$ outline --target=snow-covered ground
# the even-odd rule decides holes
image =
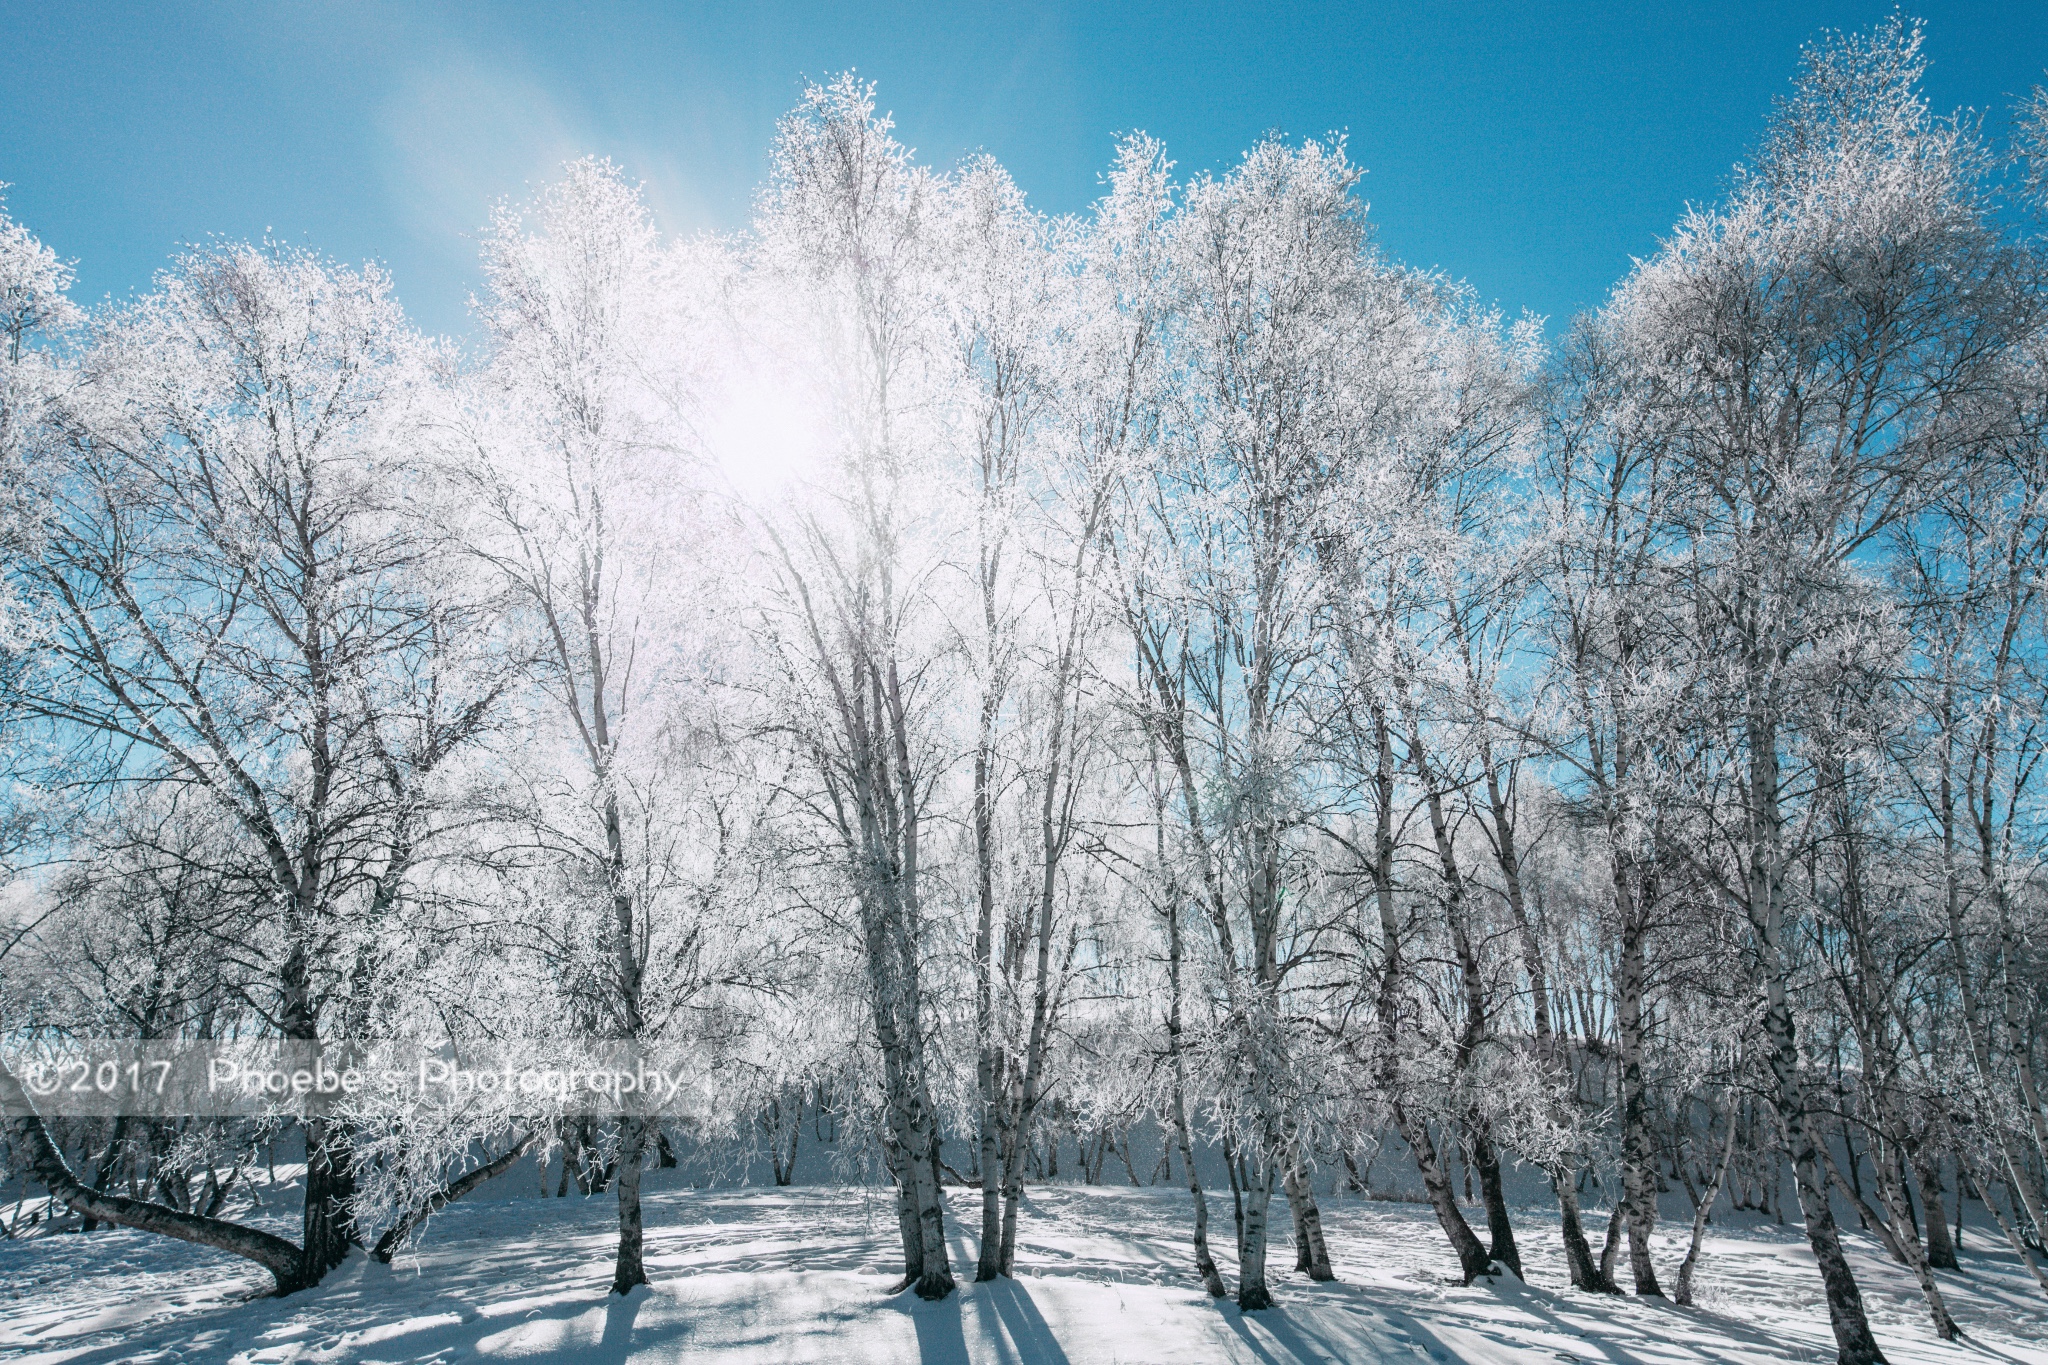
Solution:
[[[281,1300],[254,1296],[265,1277],[228,1258],[124,1229],[0,1243],[0,1358],[19,1361],[446,1362],[476,1358],[574,1361],[1056,1363],[1339,1362],[1813,1362],[1833,1360],[1819,1280],[1796,1227],[1720,1228],[1701,1270],[1701,1307],[1573,1293],[1564,1281],[1553,1217],[1532,1206],[1520,1218],[1531,1282],[1449,1283],[1452,1264],[1428,1210],[1415,1205],[1332,1198],[1325,1210],[1340,1283],[1318,1286],[1291,1272],[1278,1276],[1279,1308],[1249,1316],[1203,1295],[1187,1270],[1187,1195],[1173,1190],[1043,1185],[1028,1192],[1016,1281],[971,1286],[940,1304],[888,1295],[894,1216],[882,1191],[853,1188],[650,1190],[646,1204],[650,1288],[623,1300],[609,1298],[611,1199],[479,1198],[444,1212],[414,1255],[386,1268],[356,1257],[317,1289]],[[2048,1305],[2009,1254],[1994,1254],[1973,1228],[1963,1273],[1941,1277],[1969,1341],[1948,1346],[1932,1338],[1915,1284],[1866,1237],[1854,1236],[1855,1268],[1881,1341],[1894,1365],[1971,1361],[2048,1362]],[[955,1267],[971,1275],[973,1193],[952,1194]],[[1674,1277],[1684,1228],[1669,1225],[1658,1246],[1667,1278]],[[1230,1245],[1228,1193],[1217,1203],[1219,1255]]]

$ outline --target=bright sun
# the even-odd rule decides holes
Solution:
[[[826,429],[805,386],[763,365],[728,372],[701,431],[710,458],[736,494],[750,501],[784,498],[818,467],[826,449]]]

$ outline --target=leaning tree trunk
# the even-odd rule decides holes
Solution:
[[[2044,1294],[2048,1294],[2048,1274],[2034,1258],[2030,1249],[2006,1215],[1992,1197],[1992,1186],[1988,1180],[1979,1184],[1983,1204],[1997,1224],[2016,1256],[2034,1277]],[[2004,1182],[2012,1189],[2011,1180],[2008,1176]]]
[[[1374,886],[1383,947],[1383,964],[1376,1004],[1379,1056],[1375,1079],[1378,1092],[1385,1097],[1398,1134],[1409,1147],[1433,1210],[1458,1260],[1465,1283],[1485,1274],[1491,1260],[1459,1209],[1450,1183],[1442,1168],[1425,1123],[1415,1118],[1406,1107],[1400,1052],[1401,995],[1405,977],[1401,951],[1401,928],[1394,900],[1394,815],[1395,773],[1390,720],[1384,702],[1375,700],[1371,707],[1376,748]]]
[[[1831,1324],[1838,1348],[1838,1365],[1884,1365],[1885,1357],[1876,1343],[1832,1213],[1800,1064],[1796,1030],[1790,1004],[1790,979],[1783,948],[1784,867],[1777,729],[1757,689],[1768,689],[1768,671],[1752,660],[1752,710],[1746,721],[1749,768],[1747,788],[1747,865],[1743,901],[1767,994],[1762,1027],[1769,1045],[1768,1060],[1774,1084],[1772,1097],[1790,1150],[1795,1185],[1809,1241],[1822,1275]]]
[[[1862,1059],[1866,1101],[1877,1123],[1870,1129],[1872,1166],[1880,1201],[1886,1206],[1893,1250],[1916,1275],[1939,1338],[1954,1341],[1959,1333],[1930,1267],[1914,1220],[1906,1166],[1899,1141],[1908,1132],[1889,1077],[1898,1052],[1887,1001],[1868,997],[1887,978],[1868,935],[1863,844],[1854,809],[1845,760],[1833,752],[1822,755],[1822,781],[1833,791],[1832,814],[1842,859],[1838,914],[1855,958],[1854,985],[1842,980],[1843,993]],[[1946,1237],[1942,1210],[1938,1200],[1928,1211],[1934,1237]]]
[[[1410,1115],[1403,1104],[1396,1103],[1392,1108],[1396,1129],[1411,1150],[1429,1201],[1459,1261],[1464,1282],[1468,1283],[1486,1274],[1491,1264],[1486,1248],[1475,1235],[1457,1204],[1456,1195],[1427,1126]]]
[[[1728,1114],[1728,1130],[1721,1156],[1696,1208],[1688,1250],[1679,1270],[1673,1300],[1684,1307],[1693,1304],[1692,1282],[1703,1244],[1704,1231],[1729,1169],[1735,1150],[1738,1127],[1736,1107],[1731,1102]]]
[[[97,1192],[76,1179],[20,1083],[4,1062],[0,1062],[0,1111],[11,1123],[17,1145],[26,1151],[30,1171],[56,1201],[100,1221],[176,1238],[241,1256],[260,1265],[272,1275],[276,1294],[284,1295],[318,1282],[304,1278],[305,1259],[299,1246],[267,1232],[225,1220],[180,1211],[161,1204]]]
[[[1781,995],[1765,1010],[1764,1027],[1772,1046],[1771,1067],[1776,1082],[1774,1100],[1788,1140],[1796,1190],[1808,1236],[1823,1279],[1831,1323],[1837,1339],[1839,1365],[1882,1365],[1884,1358],[1871,1333],[1858,1288],[1847,1263],[1828,1198],[1826,1181],[1797,1063],[1796,1037],[1788,1006]]]
[[[387,1265],[417,1227],[431,1216],[506,1170],[541,1141],[545,1131],[538,1126],[523,1135],[516,1135],[507,1150],[492,1160],[449,1182],[405,1213],[382,1234],[371,1250],[371,1258]],[[545,1182],[541,1190],[545,1196]]]
[[[1893,1240],[1919,1284],[1937,1334],[1943,1341],[1954,1341],[1960,1333],[1946,1306],[1945,1299],[1935,1279],[1912,1222],[1909,1194],[1901,1178],[1897,1163],[1874,1159],[1873,1166],[1880,1199],[1884,1202],[1894,1234]],[[1941,1227],[1939,1205],[1930,1212],[1929,1220],[1935,1227]],[[1880,1114],[1888,1117],[1890,1106],[1880,1101]]]

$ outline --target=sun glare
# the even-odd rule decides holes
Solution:
[[[785,498],[818,468],[826,448],[825,427],[804,387],[768,370],[751,369],[729,376],[702,429],[709,456],[734,493],[749,502]]]

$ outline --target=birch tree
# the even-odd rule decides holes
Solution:
[[[793,292],[799,351],[815,368],[811,399],[825,413],[832,447],[811,495],[767,521],[770,608],[764,628],[795,718],[789,737],[816,783],[798,795],[835,843],[845,892],[853,901],[875,1044],[882,1058],[885,1160],[896,1185],[906,1287],[931,1300],[954,1290],[940,1194],[940,1124],[934,1101],[925,978],[933,943],[926,925],[933,805],[948,753],[938,739],[951,660],[934,611],[927,500],[912,491],[930,468],[934,343],[927,327],[935,310],[932,223],[939,188],[892,137],[869,88],[846,76],[806,91],[804,104],[779,126],[773,180],[760,223],[760,268]]]
[[[536,926],[543,940],[590,989],[579,1015],[594,1037],[636,1045],[660,1040],[675,1004],[703,985],[701,904],[692,898],[685,841],[698,835],[689,799],[702,791],[710,647],[686,586],[702,577],[686,546],[704,524],[686,438],[695,376],[687,307],[639,194],[607,163],[584,159],[539,198],[532,230],[514,210],[500,210],[484,249],[486,288],[477,305],[495,348],[473,411],[450,427],[477,505],[470,545],[507,585],[531,628],[538,683],[549,718],[516,815],[567,891],[568,921]],[[646,1282],[639,1181],[657,1119],[634,1110],[616,1116],[619,1237],[612,1289],[621,1295]],[[716,865],[739,832],[714,820],[716,834],[697,850]],[[596,948],[594,960],[578,964],[584,944]]]
[[[319,1045],[346,1003],[350,934],[371,905],[402,822],[389,780],[393,764],[419,766],[437,757],[393,749],[379,725],[387,715],[421,713],[417,689],[433,685],[434,668],[419,666],[443,617],[417,577],[437,540],[412,514],[424,505],[415,395],[425,381],[427,356],[374,271],[348,271],[297,250],[226,245],[186,256],[138,303],[96,317],[91,348],[58,418],[64,453],[41,472],[37,554],[18,566],[18,580],[48,624],[16,694],[21,709],[49,727],[65,767],[56,784],[118,790],[147,780],[213,803],[237,825],[255,865],[246,874],[264,888],[243,941],[255,961],[250,1004],[282,1038]],[[317,1282],[355,1239],[347,1133],[316,1113],[305,1120],[309,1159],[302,1240],[290,1265],[264,1251],[282,1290]]]
[[[1981,195],[1981,151],[1966,127],[1934,118],[1918,92],[1920,33],[1895,18],[1870,36],[1840,37],[1808,50],[1805,75],[1775,117],[1754,167],[1740,175],[1724,207],[1695,212],[1621,290],[1615,308],[1654,369],[1652,393],[1669,430],[1679,495],[1670,510],[1685,547],[1683,573],[1695,667],[1713,692],[1707,715],[1731,718],[1713,737],[1733,803],[1691,862],[1747,920],[1763,972],[1774,1103],[1788,1139],[1808,1238],[1820,1263],[1841,1360],[1850,1365],[1882,1359],[1839,1244],[1791,998],[1788,933],[1798,912],[1788,875],[1804,663],[1825,647],[1862,588],[1852,560],[1907,515],[1915,497],[1959,455],[1949,406],[1986,377],[2008,327],[2009,266]]]

